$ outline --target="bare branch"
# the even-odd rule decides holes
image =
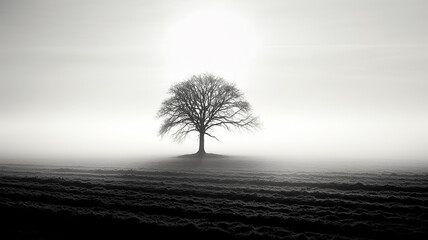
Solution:
[[[213,135],[210,134],[206,132],[205,134],[210,137],[216,139],[218,142],[219,140],[219,139]]]

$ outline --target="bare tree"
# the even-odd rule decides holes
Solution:
[[[259,127],[259,118],[252,116],[250,104],[245,100],[242,92],[236,88],[235,84],[229,83],[219,77],[212,74],[204,74],[200,75],[194,75],[187,80],[174,85],[168,90],[172,96],[163,102],[157,116],[164,119],[159,133],[162,137],[168,133],[178,142],[182,142],[190,132],[199,132],[199,146],[198,155],[205,155],[204,140],[205,135],[217,139],[211,131],[216,127],[222,127],[228,130],[237,129],[244,129],[249,130]]]

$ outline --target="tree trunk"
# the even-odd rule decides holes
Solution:
[[[206,153],[204,147],[204,137],[205,133],[204,132],[200,132],[199,141],[199,149],[197,153],[198,154],[200,155],[204,155]]]

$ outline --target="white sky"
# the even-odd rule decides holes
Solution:
[[[192,153],[198,149],[196,135],[179,145],[166,138],[162,139],[156,135],[161,122],[154,117],[170,85],[200,71],[210,71],[238,84],[263,122],[262,130],[252,133],[230,133],[218,131],[220,141],[208,140],[205,147],[208,152],[231,154],[280,155],[286,157],[404,159],[428,159],[428,56],[428,1],[377,1],[373,0],[301,1],[118,1],[0,0],[0,153],[4,156],[40,156],[55,155],[78,156],[127,156]],[[192,28],[209,35],[210,29],[219,45],[208,42],[200,45]]]

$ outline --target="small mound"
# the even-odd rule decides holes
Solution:
[[[177,158],[188,159],[211,159],[216,158],[214,159],[224,158],[228,158],[228,156],[227,155],[223,155],[210,153],[202,154],[195,153],[193,154],[188,154],[177,156]]]

